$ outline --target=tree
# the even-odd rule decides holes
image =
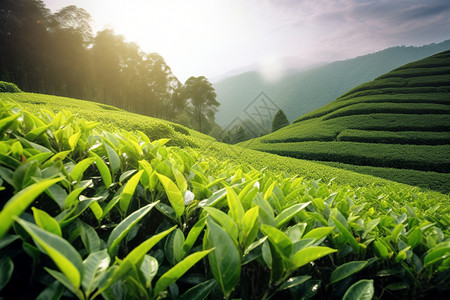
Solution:
[[[276,131],[277,130],[290,124],[284,112],[280,109],[279,109],[275,115],[273,119],[271,124],[272,128],[272,132]]]
[[[221,105],[216,99],[216,94],[212,85],[205,76],[196,77],[192,76],[186,80],[183,90],[184,97],[189,101],[189,103],[192,107],[193,114],[193,118],[197,121],[198,125],[198,129],[200,132],[204,132],[203,124],[206,122],[213,122],[215,118],[215,114],[217,111],[217,107]]]

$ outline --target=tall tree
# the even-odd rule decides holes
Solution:
[[[209,121],[213,122],[215,118],[215,114],[217,111],[217,107],[221,105],[216,99],[216,94],[214,89],[212,85],[205,76],[196,77],[192,76],[185,81],[183,94],[184,92],[185,99],[187,99],[192,107],[193,112],[193,116],[197,122],[198,126],[198,130],[201,132],[205,131],[203,124]]]
[[[279,109],[275,115],[272,121],[272,132],[276,131],[277,130],[290,124],[287,118],[287,117],[283,111],[284,110]]]

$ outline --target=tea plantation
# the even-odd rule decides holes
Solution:
[[[73,99],[11,91],[0,95],[0,298],[9,299],[351,299],[444,299],[450,291],[450,199],[448,195],[299,159],[284,157],[220,143],[209,137],[173,123],[129,113],[110,106]],[[407,136],[418,139],[423,136]]]
[[[290,125],[266,136],[241,143],[240,146],[285,156],[324,162],[331,165],[406,183],[412,183],[446,193],[450,192],[450,51],[446,51],[419,61],[411,63],[385,74],[370,82],[354,88],[331,103],[299,118]]]

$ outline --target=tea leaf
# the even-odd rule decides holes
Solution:
[[[35,242],[41,246],[71,283],[77,290],[80,285],[83,269],[83,265],[81,257],[71,244],[64,239],[52,233],[48,232],[33,224],[24,220],[16,218],[16,220],[33,238]]]
[[[312,247],[304,248],[297,252],[292,256],[293,268],[291,269],[296,269],[309,263],[315,260],[332,253],[337,252],[337,250],[326,247],[318,246],[314,246]]]
[[[126,213],[128,209],[131,199],[135,191],[141,177],[144,171],[145,170],[141,170],[132,177],[131,177],[126,184],[124,188],[119,201],[119,205],[122,211],[122,212]]]
[[[118,246],[121,241],[132,228],[160,201],[156,202],[152,203],[145,206],[136,211],[131,214],[116,226],[109,236],[107,243],[107,247],[109,248],[109,252],[111,256],[116,256]]]
[[[79,182],[82,178],[83,174],[88,167],[96,160],[96,158],[90,157],[91,158],[87,158],[81,161],[74,167],[70,173],[70,177],[75,181]]]
[[[299,212],[310,204],[312,202],[309,202],[305,203],[300,203],[293,205],[288,208],[284,210],[275,218],[275,223],[276,221],[277,228],[280,228],[287,223]]]
[[[34,184],[22,190],[12,197],[5,205],[0,213],[0,239],[5,235],[10,227],[14,221],[14,218],[20,215],[41,193],[54,184],[62,180],[64,178],[56,178],[54,179],[48,179]]]
[[[213,249],[201,251],[192,254],[187,257],[173,267],[161,276],[158,280],[155,285],[154,292],[154,297],[155,297],[173,283],[186,273],[190,268],[205,256],[209,254]]]
[[[110,257],[109,257],[106,249],[91,253],[83,262],[83,275],[82,286],[84,290],[86,295],[88,295],[94,291],[98,286],[100,278],[104,273],[109,266],[110,262]]]
[[[32,209],[35,221],[38,226],[45,230],[61,237],[62,236],[62,232],[59,223],[52,217],[47,213],[34,207],[32,207]]]
[[[358,272],[364,268],[368,263],[368,261],[352,261],[350,262],[349,262],[339,266],[332,272],[330,280],[330,284],[331,284],[335,283],[352,275]]]
[[[207,222],[208,232],[204,238],[206,243],[206,247],[210,248],[212,247],[216,249],[209,253],[208,257],[212,273],[214,277],[220,285],[223,293],[226,297],[230,294],[234,287],[239,282],[241,271],[241,256],[235,244],[229,234],[208,217]]]
[[[261,227],[262,232],[268,236],[268,238],[272,244],[283,257],[289,259],[292,253],[293,249],[293,244],[287,235],[283,232],[272,226],[263,224]]]
[[[182,196],[181,192],[175,184],[171,179],[163,175],[156,173],[159,179],[162,184],[167,195],[170,203],[175,212],[176,217],[180,217],[184,212],[185,207],[184,202],[183,196]]]
[[[371,300],[373,297],[374,293],[373,280],[361,280],[351,286],[350,287],[346,292],[343,297],[343,300]]]
[[[12,260],[8,257],[4,257],[0,259],[0,291],[6,286],[11,278],[14,269],[14,265]]]
[[[200,300],[205,300],[208,296],[214,289],[217,284],[217,282],[214,278],[209,280],[201,283],[193,287],[188,290],[182,295],[181,295],[179,299],[182,300],[189,300],[193,299]]]

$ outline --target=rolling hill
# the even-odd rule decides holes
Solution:
[[[285,156],[325,162],[332,165],[407,183],[425,186],[446,192],[450,190],[450,50],[403,66],[349,91],[330,103],[297,119],[292,124],[266,136],[241,143],[241,146]]]
[[[216,115],[216,121],[220,126],[225,127],[251,103],[259,93],[265,92],[277,106],[283,109],[290,121],[325,105],[352,88],[371,80],[383,74],[403,65],[429,56],[450,49],[450,41],[418,47],[393,47],[374,53],[347,60],[334,62],[311,69],[302,71],[292,72],[277,82],[265,82],[257,71],[252,71],[229,77],[213,84],[216,91],[218,100],[221,104],[219,111]]]
[[[106,105],[67,98],[21,92],[11,84],[0,82],[0,275],[0,299],[120,299],[221,299],[237,298],[260,299],[299,299],[305,296],[323,299],[355,297],[378,298],[387,293],[394,299],[447,299],[449,271],[449,195],[315,163],[220,143],[209,137],[173,123],[131,113]]]

